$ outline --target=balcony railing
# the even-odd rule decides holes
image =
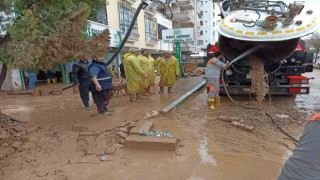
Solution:
[[[194,0],[178,0],[180,1],[175,1],[176,5],[177,5],[182,9],[186,10],[190,10],[195,9],[195,4]]]

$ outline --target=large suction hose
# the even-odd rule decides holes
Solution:
[[[125,36],[120,45],[116,51],[110,59],[106,62],[106,66],[110,65],[112,62],[118,55],[127,41],[127,40],[129,37],[134,26],[138,16],[143,7],[147,5],[144,1],[141,1],[141,2],[138,7],[135,13],[128,30]]]

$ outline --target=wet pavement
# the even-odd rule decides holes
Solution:
[[[151,88],[155,93],[154,95],[146,97],[146,100],[142,100],[136,103],[131,103],[128,96],[116,95],[110,100],[109,109],[113,111],[112,116],[108,117],[98,115],[91,97],[90,99],[90,104],[93,110],[87,111],[85,110],[80,99],[79,94],[73,94],[72,88],[64,91],[62,95],[48,96],[34,96],[14,95],[16,96],[7,95],[5,99],[0,102],[0,108],[2,112],[16,119],[26,122],[37,124],[49,124],[56,125],[73,126],[74,124],[78,124],[90,127],[96,129],[103,127],[112,129],[120,122],[139,120],[145,113],[156,110],[160,110],[184,94],[191,89],[202,80],[202,77],[189,77],[191,78],[180,79],[173,89],[174,93],[170,94],[166,92],[163,94],[158,94],[159,88],[157,87]],[[53,88],[62,88],[68,85],[58,84],[43,86],[40,87]]]
[[[265,180],[276,179],[285,160],[290,154],[290,149],[294,148],[294,144],[279,132],[263,112],[268,111],[284,129],[295,137],[299,137],[306,119],[320,110],[318,103],[320,99],[320,71],[316,70],[306,76],[316,78],[310,81],[311,90],[310,95],[299,95],[295,100],[291,97],[272,97],[271,101],[264,104],[261,111],[248,110],[236,106],[226,97],[222,97],[222,106],[213,111],[207,109],[206,101],[207,97],[206,92],[202,91],[197,94],[171,113],[155,117],[155,128],[164,131],[168,131],[179,139],[178,147],[176,152],[126,149],[120,147],[115,153],[108,155],[109,160],[105,161],[94,160],[79,162],[84,158],[90,158],[89,154],[85,156],[77,151],[65,152],[60,150],[66,142],[72,143],[71,139],[75,137],[76,132],[69,130],[75,124],[93,129],[98,133],[112,133],[112,129],[118,126],[122,126],[129,121],[141,119],[145,113],[154,110],[159,110],[181,95],[201,80],[201,77],[183,79],[178,83],[174,94],[154,95],[144,102],[133,104],[128,102],[128,97],[113,97],[110,106],[114,112],[114,116],[108,117],[95,116],[95,110],[87,112],[82,107],[78,95],[73,95],[70,90],[61,96],[45,97],[7,97],[5,101],[0,101],[0,107],[7,113],[17,118],[23,118],[31,124],[35,124],[40,127],[39,133],[30,138],[39,144],[31,151],[16,153],[12,158],[0,163],[2,169],[0,179],[120,179],[181,179],[198,180],[205,179],[230,180],[234,179],[241,180],[254,179]],[[246,123],[256,127],[252,133],[231,125],[227,122],[217,120],[220,115],[242,117]],[[250,97],[233,97],[238,101],[249,106],[256,106],[250,102]],[[115,137],[104,139],[110,144]],[[44,138],[38,138],[40,133]],[[93,142],[97,140],[102,136],[98,136]]]

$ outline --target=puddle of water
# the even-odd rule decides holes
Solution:
[[[15,106],[7,106],[1,109],[3,109],[3,112],[11,113],[14,112],[30,112],[30,110],[33,110],[31,108],[23,106],[13,105]]]
[[[213,157],[208,153],[207,144],[208,144],[207,141],[207,137],[204,137],[204,138],[200,140],[200,145],[198,149],[198,152],[201,157],[201,163],[206,163],[214,165],[212,166],[217,166],[217,164]]]
[[[191,177],[186,180],[206,180],[204,178],[200,177]]]

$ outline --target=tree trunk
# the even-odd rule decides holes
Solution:
[[[1,89],[1,88],[5,79],[6,79],[7,70],[7,66],[4,62],[2,65],[2,68],[0,74],[0,91]]]

